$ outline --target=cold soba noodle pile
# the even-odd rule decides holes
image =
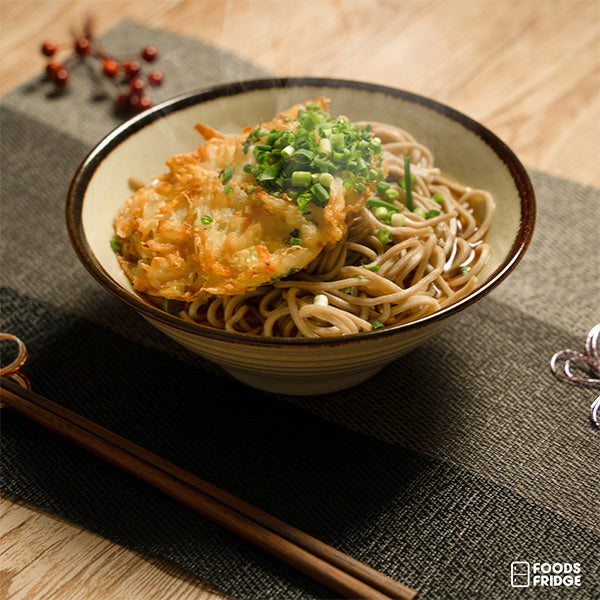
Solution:
[[[115,238],[111,241],[125,272],[138,292],[185,320],[236,333],[275,337],[324,337],[361,333],[413,321],[447,306],[474,290],[490,252],[484,240],[494,214],[494,202],[488,191],[471,189],[444,177],[434,165],[432,153],[408,133],[392,125],[380,123],[351,123],[343,116],[335,118],[328,113],[327,99],[321,98],[285,110],[272,121],[245,130],[239,135],[226,136],[203,124],[196,127],[206,140],[195,152],[173,156],[167,162],[170,172],[137,189],[115,218]]]

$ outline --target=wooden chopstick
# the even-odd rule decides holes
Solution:
[[[34,392],[26,389],[6,377],[0,377],[0,385],[3,403],[41,425],[155,487],[164,493],[307,575],[346,598],[362,598],[366,600],[388,600],[392,598],[411,600],[416,597],[417,592],[290,525],[102,427]]]

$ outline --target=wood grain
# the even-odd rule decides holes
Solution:
[[[125,17],[219,45],[280,75],[331,76],[363,80],[402,88],[439,100],[471,116],[499,135],[527,166],[600,188],[600,4],[597,0],[467,1],[329,0],[0,0],[0,93],[4,93],[42,71],[44,63],[38,48],[46,38],[67,39],[71,27],[78,26],[89,11],[95,15],[101,33]],[[224,597],[171,564],[133,553],[75,525],[5,495],[0,498],[0,599],[13,600],[98,600],[121,599],[202,600]]]

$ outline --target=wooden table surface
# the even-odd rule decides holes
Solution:
[[[481,122],[510,145],[525,165],[600,188],[600,0],[475,1],[263,0],[0,0],[0,93],[4,93],[40,72],[45,64],[38,47],[47,38],[64,39],[71,27],[79,26],[88,12],[94,13],[100,33],[125,18],[192,36],[225,48],[280,75],[331,76],[369,81],[401,88],[442,101]],[[202,599],[224,597],[171,564],[131,552],[73,524],[5,495],[0,500],[0,598],[9,600]]]

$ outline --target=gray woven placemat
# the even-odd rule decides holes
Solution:
[[[600,468],[600,432],[591,427],[586,413],[595,391],[557,380],[549,372],[550,355],[565,347],[582,350],[587,331],[600,319],[599,190],[531,170],[539,209],[536,233],[524,260],[506,282],[437,337],[384,370],[373,380],[346,392],[308,398],[275,396],[249,389],[164,337],[102,290],[81,267],[70,248],[63,219],[65,191],[78,164],[96,142],[119,122],[98,85],[83,68],[75,71],[69,94],[51,95],[45,83],[35,79],[6,95],[0,102],[2,329],[21,337],[31,351],[24,370],[36,390],[418,589],[423,599],[536,598],[600,598]],[[330,598],[332,594],[155,491],[9,411],[2,411],[1,488],[136,550],[171,560],[235,598]],[[104,43],[122,53],[135,52],[150,39],[160,48],[167,79],[155,100],[222,82],[268,75],[261,69],[210,45],[124,21],[104,36]],[[581,586],[515,588],[511,581],[511,563],[580,563]],[[575,225],[571,215],[586,215]]]

